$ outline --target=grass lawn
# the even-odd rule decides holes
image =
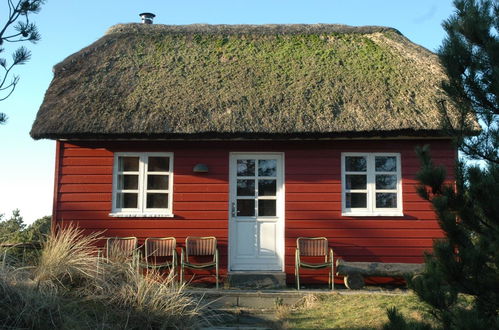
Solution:
[[[386,313],[387,308],[396,307],[405,316],[417,320],[423,319],[424,307],[414,294],[395,294],[391,295],[385,294],[374,293],[370,294],[337,294],[320,298],[310,297],[304,304],[304,306],[296,309],[284,310],[279,317],[284,328],[292,329],[380,329],[388,320]]]

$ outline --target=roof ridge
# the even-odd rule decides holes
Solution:
[[[117,33],[135,33],[152,32],[165,33],[194,34],[198,33],[215,34],[306,34],[329,33],[346,33],[367,34],[383,32],[391,32],[402,35],[400,31],[392,27],[378,26],[353,26],[338,24],[317,23],[313,24],[199,24],[177,25],[151,24],[129,23],[124,24],[118,24],[110,27],[105,35]]]

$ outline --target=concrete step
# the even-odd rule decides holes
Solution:
[[[257,289],[271,289],[286,288],[286,274],[283,272],[231,272],[228,276],[228,281],[229,287],[234,288]]]
[[[265,291],[233,290],[187,290],[188,293],[202,298],[204,302],[212,309],[229,308],[263,309],[275,309],[280,306],[289,306],[297,304],[308,293],[305,293],[294,291],[281,292],[277,291]]]

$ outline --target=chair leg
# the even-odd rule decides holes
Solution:
[[[220,288],[219,287],[219,268],[218,261],[219,263],[218,252],[218,248],[215,252],[215,256],[216,260],[215,264],[216,270],[216,289]]]
[[[183,262],[180,267],[180,277],[179,282],[181,286],[184,284],[184,267]]]
[[[334,279],[334,263],[331,268],[331,289],[333,292],[335,288]]]
[[[219,287],[219,273],[218,264],[216,267],[216,289],[220,288]]]
[[[300,265],[296,266],[296,276],[297,290],[300,290],[300,279],[299,266]]]

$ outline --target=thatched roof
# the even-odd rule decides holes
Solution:
[[[441,128],[439,102],[446,99],[440,87],[445,75],[436,55],[410,41],[394,29],[382,27],[355,27],[319,24],[313,25],[199,25],[177,26],[134,24],[115,25],[99,40],[55,66],[54,76],[30,133],[33,138],[131,138],[310,137],[404,135],[431,135]]]

